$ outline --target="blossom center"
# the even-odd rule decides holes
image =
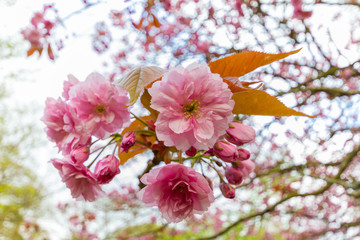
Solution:
[[[174,191],[179,193],[183,193],[183,192],[186,188],[187,187],[185,183],[183,182],[179,183],[174,189]]]
[[[183,109],[184,115],[186,118],[195,117],[200,117],[200,102],[197,100],[190,100],[190,101],[186,103]]]
[[[98,105],[97,107],[96,105],[95,112],[97,112],[99,114],[103,114],[105,111],[105,107],[102,105]]]

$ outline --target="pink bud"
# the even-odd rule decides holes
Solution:
[[[83,146],[72,150],[71,151],[70,155],[72,160],[75,164],[83,164],[88,158],[90,154],[90,151],[88,147],[87,146]]]
[[[220,184],[220,189],[224,197],[231,199],[235,198],[235,189],[233,187],[226,183],[222,181]]]
[[[238,159],[242,161],[245,160],[249,159],[251,154],[250,153],[250,152],[244,149],[240,149],[238,150],[238,154],[239,158]]]
[[[107,156],[99,161],[95,167],[94,174],[96,178],[98,183],[101,184],[109,183],[115,176],[116,175],[120,173],[119,164],[119,160],[113,155],[107,155]]]
[[[196,148],[192,147],[190,147],[185,153],[190,157],[191,157],[195,156],[197,152]]]
[[[242,169],[230,167],[226,167],[225,172],[225,176],[229,183],[235,185],[241,184],[241,183],[243,180],[243,174]]]
[[[124,152],[125,150],[126,154],[130,148],[134,145],[136,140],[135,139],[135,132],[127,132],[123,137],[120,146],[120,152]]]
[[[229,127],[226,131],[226,133],[225,138],[230,142],[234,144],[239,146],[244,144],[247,143],[254,141],[256,134],[255,130],[251,127],[247,125],[242,124],[238,122],[230,122]]]
[[[211,148],[210,149],[206,151],[203,155],[206,156],[214,156],[215,152],[214,154],[214,150],[215,149]]]
[[[242,166],[243,164],[243,169],[242,169],[244,176],[244,177],[248,177],[250,174],[251,173],[253,172],[255,168],[255,164],[254,162],[250,160],[245,160],[247,161],[241,161]]]
[[[214,148],[213,149],[215,154],[224,161],[226,162],[230,162],[230,163],[238,159],[238,151],[235,146],[227,142],[223,141],[218,141],[214,146]]]
[[[244,179],[248,177],[254,171],[255,167],[255,163],[253,161],[249,160],[246,160],[242,161],[236,161],[232,163],[233,167],[240,170],[242,172],[243,178]]]

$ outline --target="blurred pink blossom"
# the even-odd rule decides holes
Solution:
[[[302,0],[291,0],[291,3],[293,6],[294,7],[293,18],[303,20],[312,16],[312,12],[310,11],[304,11],[302,8],[303,3]]]
[[[138,193],[138,197],[148,206],[157,206],[161,212],[163,217],[169,222],[179,222],[192,214],[196,213],[199,214],[207,210],[210,205],[214,200],[213,192],[208,183],[208,182],[202,175],[191,168],[178,163],[172,163],[159,168],[153,169],[148,173],[143,176],[140,180],[147,186]]]
[[[164,75],[161,81],[155,82],[149,92],[152,97],[151,102],[151,107],[159,112],[157,120],[155,124],[156,128],[156,133],[159,140],[164,141],[165,146],[174,146],[179,150],[186,151],[192,146],[199,150],[206,150],[214,145],[218,137],[224,134],[229,122],[233,117],[232,112],[235,101],[231,100],[232,94],[227,85],[218,74],[212,74],[207,64],[200,64],[194,63],[185,68],[179,66],[171,70]]]
[[[36,48],[37,49],[42,47],[42,40],[44,36],[42,32],[39,29],[31,27],[28,27],[21,31],[21,32],[25,40],[29,41],[32,47]]]

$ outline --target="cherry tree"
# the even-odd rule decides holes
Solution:
[[[126,1],[117,9],[109,9],[109,19],[99,19],[88,38],[97,54],[112,54],[109,62],[114,69],[105,76],[93,72],[84,81],[70,75],[65,83],[62,98],[48,98],[43,119],[49,138],[56,143],[65,158],[51,160],[74,198],[92,201],[105,194],[101,186],[110,182],[118,174],[134,161],[140,161],[141,154],[148,157],[147,168],[138,171],[140,191],[136,196],[148,206],[157,206],[167,222],[187,222],[189,226],[197,221],[193,214],[208,212],[211,205],[219,201],[225,203],[217,214],[227,221],[218,224],[217,217],[212,221],[214,231],[200,234],[201,239],[214,239],[220,236],[236,237],[240,235],[262,234],[267,238],[278,235],[291,239],[326,238],[351,238],[360,235],[358,211],[359,185],[359,84],[360,59],[358,54],[359,50],[360,32],[358,28],[360,5],[355,1],[315,2],[289,1],[207,1],[202,1]],[[57,11],[56,4],[47,5],[33,16],[28,27],[23,29],[22,34],[29,43],[28,56],[47,53],[50,60],[54,62],[68,42],[56,33],[66,26],[66,21],[73,16],[101,6],[101,1],[83,1],[83,7],[66,16]],[[341,40],[333,28],[340,23],[344,29]],[[133,112],[128,106],[137,106],[144,111]],[[167,224],[155,229],[169,228]]]

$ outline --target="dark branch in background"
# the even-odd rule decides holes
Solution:
[[[62,19],[62,23],[75,15],[82,13],[84,11],[89,9],[102,3],[104,2],[101,1],[99,1],[97,2],[85,4],[86,5],[82,8],[71,13],[63,18]]]
[[[327,180],[323,179],[327,182],[325,186],[316,191],[308,193],[301,194],[297,193],[291,193],[284,197],[273,205],[269,206],[264,210],[259,212],[256,212],[240,218],[236,221],[214,235],[209,237],[199,238],[196,240],[202,240],[215,239],[220,236],[230,231],[234,227],[243,222],[258,216],[262,216],[267,213],[274,211],[277,206],[295,197],[304,197],[313,195],[313,196],[322,194],[330,188],[334,184],[339,184],[341,181],[340,177],[342,173],[343,173],[360,151],[360,146],[356,146],[353,151],[347,154],[341,162],[339,167],[339,171],[333,179],[333,181],[329,181],[330,177]]]

